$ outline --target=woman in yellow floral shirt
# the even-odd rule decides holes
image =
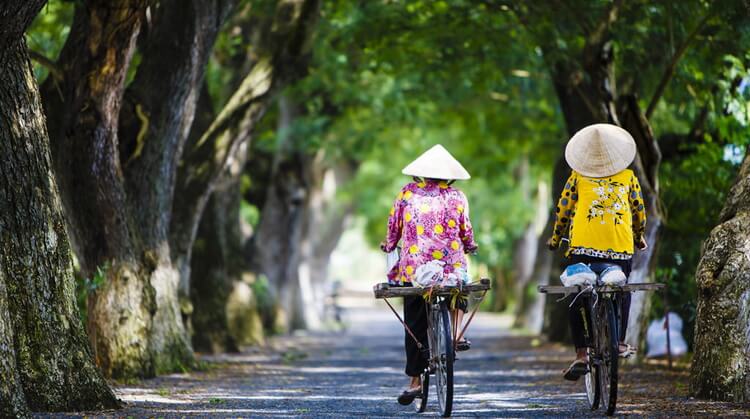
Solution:
[[[607,124],[596,124],[584,128],[573,136],[566,147],[565,159],[573,170],[566,183],[556,209],[554,231],[548,245],[553,250],[558,248],[563,237],[569,235],[570,245],[566,253],[570,265],[563,276],[572,271],[597,273],[603,281],[605,276],[611,273],[623,279],[629,275],[635,246],[644,250],[647,246],[644,236],[646,221],[646,214],[642,192],[635,174],[627,168],[635,158],[636,152],[635,142],[628,132],[618,126]],[[588,371],[587,349],[590,345],[586,325],[588,319],[583,317],[582,303],[579,298],[571,305],[569,313],[571,329],[578,357],[565,372],[565,379],[576,380]],[[621,300],[620,356],[628,356],[634,352],[633,348],[624,343],[630,304],[630,295],[626,293]]]

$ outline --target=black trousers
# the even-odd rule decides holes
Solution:
[[[573,341],[576,348],[592,347],[590,327],[591,323],[591,313],[588,313],[585,307],[589,306],[589,296],[582,296],[577,299],[573,305],[569,307],[569,319]],[[573,264],[580,263],[591,264],[602,263],[615,264],[621,267],[626,277],[629,276],[632,268],[631,260],[616,260],[576,255],[571,255],[567,264]],[[631,293],[622,293],[615,301],[615,309],[620,308],[620,315],[619,338],[620,342],[625,340],[631,301]],[[574,296],[570,296],[567,300],[574,298]]]
[[[425,301],[422,296],[408,296],[403,298],[404,321],[412,332],[421,343],[425,353],[421,353],[415,341],[405,329],[405,339],[406,365],[405,370],[406,375],[413,377],[419,376],[428,366],[427,359],[428,342],[427,329],[428,325]],[[457,304],[457,308],[465,312],[467,311],[468,302],[459,300]]]
[[[403,298],[404,321],[426,350],[428,347],[427,324],[427,316],[425,302],[423,296],[408,296]],[[420,351],[416,343],[405,329],[405,341],[406,363],[405,374],[411,377],[419,376],[428,366],[427,359]]]

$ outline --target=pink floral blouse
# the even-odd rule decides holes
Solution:
[[[444,261],[446,275],[458,268],[466,269],[466,260],[465,253],[476,251],[477,245],[474,240],[472,227],[469,218],[469,209],[467,199],[461,191],[448,185],[445,181],[423,181],[407,183],[398,195],[390,214],[386,239],[381,246],[383,251],[388,252],[394,250],[401,239],[402,243],[399,263],[387,274],[390,284],[399,285],[412,282],[418,266],[436,259]]]

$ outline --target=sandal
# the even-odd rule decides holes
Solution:
[[[416,397],[422,394],[422,388],[417,388],[415,389],[410,389],[404,390],[402,394],[397,399],[398,403],[402,405],[408,405],[412,403]]]
[[[572,381],[576,381],[582,376],[589,372],[588,362],[580,359],[576,359],[564,372],[564,379]]]
[[[471,347],[471,341],[467,339],[464,336],[464,338],[456,343],[456,351],[466,351],[470,349]]]
[[[618,346],[619,357],[624,358],[628,358],[633,355],[637,353],[637,349],[630,345],[625,343],[620,343]]]

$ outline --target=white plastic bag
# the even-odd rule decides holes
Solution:
[[[646,357],[662,357],[667,355],[667,331],[665,328],[665,317],[651,321],[647,331],[647,352]],[[687,351],[687,344],[681,333],[683,322],[681,318],[676,313],[668,312],[669,320],[669,325],[670,351],[673,356],[679,356],[684,355]]]
[[[590,269],[588,265],[581,263],[577,263],[566,267],[566,268],[560,276],[560,279],[564,286],[590,285],[596,283],[597,275]]]
[[[386,273],[390,272],[400,261],[400,253],[401,249],[398,245],[394,250],[386,254]]]
[[[429,287],[442,282],[443,278],[443,269],[445,262],[438,260],[433,260],[421,265],[416,269],[415,274],[414,282],[422,287]]]
[[[414,282],[421,287],[428,287],[436,285],[449,286],[456,286],[460,282],[464,283],[468,282],[468,275],[466,270],[459,268],[446,275],[444,271],[445,262],[438,260],[434,260],[421,265],[416,269]]]

